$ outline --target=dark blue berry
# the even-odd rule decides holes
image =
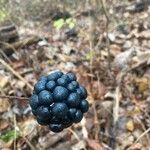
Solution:
[[[54,132],[61,132],[63,129],[63,125],[61,124],[50,124],[49,127],[50,130]]]
[[[66,98],[67,100],[68,94],[68,90],[65,88],[61,86],[57,86],[54,90],[53,93],[54,101],[57,102],[61,102],[65,100]]]
[[[77,109],[75,108],[70,108],[68,111],[68,117],[73,120],[74,120],[76,112],[77,112]]]
[[[50,123],[55,124],[60,124],[61,122],[61,118],[59,118],[55,116],[53,116],[50,121]]]
[[[72,81],[71,83],[77,88],[79,85],[80,84],[76,81]]]
[[[63,118],[62,122],[63,128],[67,128],[73,124],[72,120],[67,116],[64,117],[66,118]]]
[[[52,104],[53,103],[53,99],[52,95],[49,91],[45,90],[44,90],[40,92],[38,96],[39,98],[39,103],[42,105],[48,106]]]
[[[83,113],[87,112],[89,108],[89,104],[87,100],[82,100],[80,103],[79,107],[80,109]]]
[[[33,94],[30,98],[30,102],[29,102],[32,109],[34,109],[34,110],[38,108],[39,104],[38,96],[34,94],[34,96]]]
[[[37,122],[41,125],[45,125],[45,126],[49,125],[50,121],[50,119],[46,119],[39,117],[37,117]]]
[[[63,72],[59,71],[57,71],[58,76],[61,77],[63,74]]]
[[[70,72],[71,73],[67,73],[68,78],[69,76],[69,81],[75,81],[76,79],[76,78],[75,74]]]
[[[79,105],[80,101],[80,97],[78,93],[71,93],[68,97],[67,101],[67,105],[70,107],[75,107]]]
[[[46,85],[46,89],[50,91],[51,91],[55,88],[56,84],[55,81],[49,81]]]
[[[77,112],[75,114],[74,121],[73,119],[74,123],[77,123],[81,121],[83,117],[83,113],[79,110],[77,110]]]
[[[68,111],[68,108],[66,104],[64,103],[55,103],[52,109],[52,112],[53,116],[60,118],[64,118]]]
[[[47,82],[47,77],[45,76],[41,76],[39,79],[39,81],[42,81]]]
[[[57,72],[50,73],[47,77],[48,81],[51,81],[49,80],[54,81],[55,81],[62,76],[62,73],[59,71],[55,71]]]
[[[70,82],[70,81],[69,77],[65,74],[60,77],[62,78],[68,82]]]
[[[37,82],[34,87],[34,91],[38,94],[39,93],[45,89],[45,86],[46,82],[42,80],[41,80]]]
[[[37,110],[37,115],[42,118],[44,118],[47,119],[45,118],[50,119],[51,118],[51,114],[49,110],[49,107],[40,106]]]
[[[87,90],[82,86],[78,86],[80,87],[76,90],[78,94],[79,94],[82,99],[88,98],[87,97]]]
[[[57,84],[60,86],[66,86],[67,84],[67,80],[64,79],[64,78],[60,78],[57,80]]]
[[[78,86],[78,82],[76,81],[72,81],[72,82],[68,84],[67,89],[71,91],[75,91]]]
[[[37,116],[37,111],[33,109],[32,110],[32,114],[35,116]]]

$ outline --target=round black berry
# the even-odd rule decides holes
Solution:
[[[39,98],[39,102],[42,106],[43,105],[47,106],[52,104],[53,103],[53,99],[52,95],[49,91],[45,90],[44,90],[40,92],[38,96]]]
[[[77,110],[77,113],[76,111],[75,116],[73,120],[76,124],[77,123],[81,121],[83,117],[83,113],[79,110]]]
[[[82,86],[78,86],[80,87],[76,90],[78,94],[79,94],[82,99],[88,98],[87,97],[87,90]]]
[[[77,110],[76,108],[70,108],[68,111],[68,117],[72,120],[74,120]]]
[[[87,100],[82,100],[80,103],[79,107],[82,112],[83,113],[87,112],[89,108],[89,105]]]
[[[72,82],[68,84],[67,89],[71,91],[75,91],[76,89],[77,87],[78,89],[78,82],[76,81],[72,81]]]
[[[63,125],[61,124],[50,124],[49,127],[50,130],[54,132],[61,132],[63,129]]]
[[[51,119],[45,119],[38,116],[37,118],[37,122],[41,125],[47,126],[48,124],[49,126],[50,120]]]
[[[30,102],[29,102],[32,109],[34,109],[34,110],[38,108],[39,104],[38,96],[34,94],[34,96],[33,94],[30,98]]]
[[[62,121],[63,128],[67,128],[73,124],[72,120],[67,116],[66,115]]]
[[[68,108],[66,104],[64,103],[55,103],[52,109],[52,112],[53,116],[60,118],[64,118],[68,111]]]
[[[60,76],[61,78],[62,73],[61,75],[61,72],[57,71],[56,72],[50,73],[47,77],[48,81],[50,81],[51,80],[52,81],[56,81]]]
[[[69,94],[67,89],[61,86],[57,86],[54,90],[53,93],[54,101],[57,102],[61,102],[65,100],[66,98],[67,100],[68,94]]]
[[[63,72],[59,71],[57,71],[58,76],[61,77],[63,74]]]
[[[37,109],[37,115],[42,118],[43,118],[47,119],[45,118],[50,119],[52,115],[51,114],[49,110],[49,107],[41,106]]]
[[[55,81],[49,81],[46,85],[46,89],[50,91],[51,91],[55,88],[56,84]]]
[[[60,77],[64,79],[69,83],[70,81],[69,77],[65,74]]]
[[[78,93],[71,93],[68,97],[67,101],[67,105],[70,107],[75,107],[79,105],[80,101],[80,97]]]
[[[41,76],[39,79],[39,81],[42,81],[46,83],[47,81],[47,77],[45,76]]]
[[[61,118],[59,118],[55,116],[53,116],[50,121],[51,124],[60,124],[61,122]]]
[[[60,86],[66,86],[67,84],[67,80],[64,79],[64,78],[60,78],[57,80],[57,84]]]
[[[75,74],[70,72],[71,73],[67,73],[68,78],[69,76],[69,81],[75,81],[76,79],[76,78]]]
[[[32,114],[35,116],[37,116],[37,111],[33,109],[32,110]]]
[[[39,93],[46,88],[45,87],[46,82],[42,80],[41,80],[37,82],[34,87],[34,91],[38,94]]]

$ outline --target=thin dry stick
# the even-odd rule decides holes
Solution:
[[[150,132],[150,128],[149,128],[138,137],[140,138],[136,138],[138,139],[128,148],[126,149],[129,150],[142,138],[148,133]]]
[[[31,91],[33,88],[33,86],[29,83],[28,82],[27,80],[26,80],[17,72],[8,64],[4,61],[5,60],[0,59],[0,63],[5,67],[11,72],[18,78],[26,84]]]
[[[1,98],[13,99],[24,100],[29,100],[29,98],[25,97],[23,97],[11,96],[0,95],[0,99]]]
[[[117,86],[115,92],[114,102],[113,109],[113,126],[112,131],[111,135],[112,133],[112,138],[110,142],[110,147],[113,149],[115,149],[116,145],[116,132],[118,123],[119,115],[119,103],[121,98],[121,94],[120,90],[122,79],[123,81],[124,73],[122,73],[118,75],[120,76],[117,77],[117,82],[118,80]]]
[[[109,16],[107,12],[106,7],[103,0],[100,0],[102,8],[103,9],[106,20],[106,43],[108,55],[108,68],[110,72],[111,70],[111,66],[110,55],[111,57],[110,52],[110,43],[108,35],[109,24],[110,22]]]
[[[119,103],[121,95],[120,94],[120,87],[118,86],[116,87],[115,98],[115,102],[113,110],[113,118],[114,122],[113,120],[114,124],[114,126],[117,122],[119,117]]]
[[[14,113],[14,129],[15,133],[14,134],[14,150],[16,150],[16,138],[17,137],[16,133],[17,135],[16,130],[16,115]]]
[[[70,128],[68,128],[68,132],[69,131],[74,135],[78,142],[80,142],[81,141],[79,137],[75,132],[76,131],[74,131]]]
[[[12,62],[3,51],[4,50],[0,49],[0,52],[3,57],[11,64],[12,64]]]

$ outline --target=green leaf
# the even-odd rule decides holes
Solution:
[[[72,18],[68,18],[67,20],[66,18],[66,22],[68,25],[71,21],[72,23]]]
[[[55,23],[53,24],[54,26],[57,30],[61,29],[64,25],[65,23],[64,19],[59,19],[53,22]]]
[[[0,139],[4,141],[5,142],[6,142],[17,139],[17,137],[18,139],[20,135],[19,131],[15,131],[14,129],[12,130],[11,130],[4,134],[0,135]]]
[[[75,27],[76,21],[74,18],[69,18],[67,19],[66,20],[66,24],[68,24],[68,27],[71,29]]]
[[[75,25],[72,21],[69,25],[70,30],[71,29],[75,27]]]

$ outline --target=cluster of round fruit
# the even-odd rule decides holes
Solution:
[[[54,132],[59,132],[75,123],[77,123],[81,121],[83,117],[83,113],[87,112],[89,108],[89,105],[87,99],[86,101],[87,96],[87,92],[85,88],[79,84],[76,80],[76,77],[74,73],[67,73],[65,74],[60,71],[56,71],[46,76],[42,76],[35,85],[33,93],[30,99],[30,105],[32,109],[32,113],[36,116],[37,122],[41,125],[48,125],[50,130]]]

